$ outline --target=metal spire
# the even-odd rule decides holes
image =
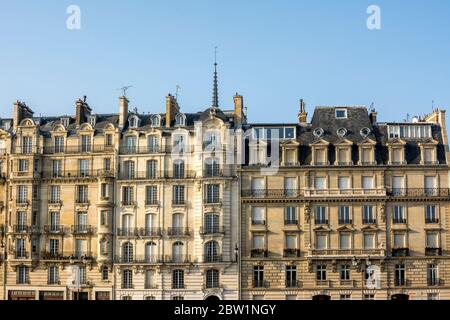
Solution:
[[[215,60],[214,67],[214,74],[213,87],[212,106],[214,108],[219,108],[218,97],[218,86],[217,67],[217,46],[215,47],[214,56],[214,62]]]

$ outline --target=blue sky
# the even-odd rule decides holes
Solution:
[[[413,1],[348,0],[344,1],[249,1],[114,1],[60,0],[34,1],[16,0],[3,3],[0,7],[0,117],[11,117],[12,103],[17,99],[26,101],[38,115],[74,114],[75,99],[85,95],[96,113],[117,112],[120,86],[133,85],[128,94],[133,108],[137,107],[140,112],[164,112],[166,94],[175,91],[176,85],[181,85],[180,98],[181,109],[187,112],[202,110],[211,104],[212,71],[214,46],[218,46],[219,78],[219,103],[225,109],[232,108],[233,95],[236,91],[244,95],[250,122],[295,122],[300,98],[304,98],[310,113],[315,105],[370,105],[373,101],[382,121],[403,120],[407,113],[416,116],[431,111],[431,101],[444,108],[450,107],[450,2],[445,0]],[[66,9],[71,3],[81,7],[81,30],[67,30],[66,25]],[[374,3],[381,8],[381,30],[368,31],[366,8]]]

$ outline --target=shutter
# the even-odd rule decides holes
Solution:
[[[326,235],[322,234],[318,234],[316,237],[316,249],[321,250],[323,250],[327,248],[327,242]]]
[[[285,248],[288,249],[296,249],[297,247],[297,237],[294,235],[286,235],[285,240]]]

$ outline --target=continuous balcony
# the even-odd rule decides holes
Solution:
[[[300,189],[296,190],[290,189],[291,190],[279,189],[254,189],[250,190],[242,190],[241,195],[246,198],[295,198],[303,195],[301,190]]]
[[[164,179],[165,177],[164,171],[134,171],[130,172],[124,171],[120,171],[119,174],[118,179],[121,180],[151,180]]]
[[[168,236],[177,237],[191,236],[190,235],[190,229],[186,227],[169,227],[168,230]]]
[[[396,188],[394,189],[388,189],[388,193],[387,191],[388,196],[395,197],[446,197],[450,196],[450,188]]]
[[[225,233],[224,228],[224,226],[209,226],[207,227],[201,226],[199,230],[199,234],[202,236],[213,235],[222,235]]]
[[[108,178],[114,177],[114,170],[93,169],[91,170],[72,170],[50,171],[46,171],[42,172],[42,177],[45,179],[63,179],[84,178],[101,178],[103,177]]]
[[[43,260],[56,261],[69,260],[70,258],[70,256],[65,256],[61,253],[60,252],[56,252],[42,251],[41,254],[41,259]]]
[[[222,262],[223,260],[223,258],[221,254],[205,254],[203,257],[203,262],[206,263],[211,263]]]
[[[118,228],[117,231],[117,236],[120,237],[158,237],[162,235],[162,229],[159,227],[147,227],[145,228]]]
[[[12,230],[14,234],[26,234],[39,233],[39,231],[38,227],[34,226],[24,225],[13,225],[13,226]]]
[[[373,257],[380,256],[384,256],[384,249],[313,249],[308,252],[308,257],[312,258],[319,257],[344,257],[349,258],[356,256],[368,256]]]
[[[165,262],[162,255],[153,254],[151,255],[147,255],[121,256],[117,256],[113,259],[115,263],[124,264],[157,264]]]
[[[142,154],[153,154],[164,153],[166,149],[165,147],[161,146],[121,146],[119,149],[119,154],[123,155]]]
[[[393,248],[391,252],[392,256],[395,257],[404,257],[409,256],[409,248]]]
[[[95,227],[94,227],[90,225],[73,225],[71,228],[71,233],[74,234],[82,235],[85,234],[87,235],[95,233]]]
[[[301,255],[300,250],[296,248],[285,248],[283,251],[283,256],[286,257],[300,257]]]
[[[252,249],[250,252],[250,256],[253,258],[264,258],[268,257],[268,251],[264,249]]]
[[[301,282],[295,279],[287,279],[289,280],[285,280],[285,287],[288,288],[300,288],[301,286]]]
[[[372,189],[364,188],[340,189],[316,189],[313,188],[309,189],[304,189],[304,196],[307,197],[311,196],[311,197],[334,196],[338,197],[361,196],[386,196],[386,188],[370,188]]]
[[[38,149],[43,150],[43,154],[49,155],[54,154],[72,154],[91,153],[95,153],[114,152],[114,146],[104,145],[89,144],[83,145],[85,144],[81,144],[76,146],[47,146]]]
[[[184,264],[189,263],[192,261],[190,255],[185,255],[181,254],[179,255],[174,255],[170,256],[170,255],[165,256],[164,261],[165,263],[176,264]]]

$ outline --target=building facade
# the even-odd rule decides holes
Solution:
[[[242,96],[235,94],[233,110],[219,109],[215,72],[212,105],[200,112],[184,113],[173,95],[166,96],[165,112],[148,114],[129,109],[129,100],[124,96],[119,98],[118,114],[94,114],[85,97],[76,102],[74,116],[35,117],[31,108],[19,101],[13,105],[13,119],[0,119],[0,299],[23,300],[99,300],[226,299],[450,299],[450,206],[448,146],[444,111],[434,110],[430,115],[399,123],[377,122],[377,114],[362,107],[317,107],[309,123],[302,100],[297,121],[290,124],[256,124],[247,122]]]
[[[449,270],[449,174],[445,112],[436,110],[432,114],[403,123],[378,123],[376,112],[369,112],[363,107],[317,107],[310,123],[306,123],[306,113],[302,102],[298,122],[290,125],[269,124],[261,125],[248,125],[248,161],[240,168],[241,188],[241,281],[242,299],[413,299],[450,299]],[[269,157],[273,163],[275,150],[280,150],[278,170],[267,171]]]

